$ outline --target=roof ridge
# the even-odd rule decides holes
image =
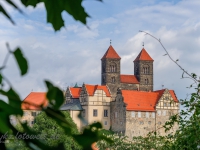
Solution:
[[[101,59],[101,60],[105,58],[114,58],[121,59],[121,58],[112,46],[111,44],[109,47]]]
[[[138,55],[134,61],[143,60],[154,61],[145,49],[143,48]]]

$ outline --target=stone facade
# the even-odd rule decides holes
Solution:
[[[105,58],[103,59],[102,59],[101,63],[102,67],[101,76],[101,81],[102,85],[107,85],[109,88],[112,94],[113,98],[114,98],[117,90],[121,85],[120,78],[120,59],[122,58]]]
[[[134,61],[134,73],[136,76],[140,84],[139,85],[139,90],[144,91],[153,91],[153,61],[148,61],[140,60],[136,60],[138,61]],[[146,70],[144,69],[145,67],[146,69]]]
[[[167,120],[168,121],[171,116],[177,114],[179,114],[179,103],[174,101],[174,100],[168,89],[165,89],[161,96],[158,100],[156,105],[155,106],[155,111],[135,110],[127,110],[126,108],[126,104],[123,97],[121,92],[118,89],[116,100],[111,102],[111,126],[113,131],[117,133],[122,133],[122,134],[127,136],[131,139],[134,136],[146,136],[149,132],[153,132],[156,131],[160,135],[165,135],[169,133],[173,133],[178,129],[178,125],[176,123],[171,130],[166,133],[164,128],[163,127],[163,126]]]
[[[101,60],[101,84],[103,85],[107,85],[112,93],[113,101],[115,97],[117,92],[118,87],[119,88],[129,90],[151,91],[153,91],[153,60],[148,54],[145,49],[142,50],[138,57],[141,55],[148,55],[148,59],[146,60],[142,59],[138,59],[134,60],[134,77],[135,75],[139,83],[125,83],[121,81],[120,76],[121,75],[120,72],[121,69],[120,64],[121,59],[119,56],[118,58],[106,57],[105,56],[108,55],[110,56],[113,52],[114,54],[112,55],[118,55],[111,45],[106,53],[103,58]],[[144,54],[142,52],[145,51]]]

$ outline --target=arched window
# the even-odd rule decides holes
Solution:
[[[115,83],[115,77],[111,77],[111,82],[114,83]]]
[[[145,84],[148,84],[149,81],[147,80],[149,79],[145,79]]]
[[[115,63],[111,63],[109,68],[109,72],[116,72],[117,71],[116,66],[116,64]]]
[[[143,68],[143,73],[145,74],[149,74],[150,73],[150,69],[148,65],[144,65]]]

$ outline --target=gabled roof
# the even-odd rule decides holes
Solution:
[[[179,102],[174,91],[175,90],[168,90],[175,102]],[[159,93],[159,97],[160,99],[166,89],[162,89],[162,90],[153,91]]]
[[[120,75],[120,79],[121,83],[126,83],[135,84],[139,84],[139,82],[136,77],[135,75]]]
[[[107,86],[105,85],[93,85],[85,84],[85,86],[89,96],[93,96],[96,90],[103,90],[106,94],[107,97],[110,97],[111,95]]]
[[[124,101],[127,105],[126,109],[128,110],[145,111],[155,111],[155,107],[156,103],[159,98],[159,93],[153,92],[138,91],[130,90],[122,90],[122,94],[124,98]]]
[[[44,92],[31,92],[24,100],[22,103],[21,108],[24,110],[39,110],[42,109],[38,106],[44,106],[45,108],[48,104],[48,100],[46,98],[46,93]]]
[[[111,45],[110,45],[108,49],[104,55],[101,59],[101,60],[105,58],[113,58],[122,59],[120,57]]]
[[[69,89],[72,96],[72,98],[79,98],[81,89],[81,87],[70,87]]]
[[[139,54],[134,61],[142,60],[153,61],[154,61],[147,52],[144,48],[143,48]]]
[[[124,97],[124,101],[127,105],[126,109],[128,110],[145,111],[155,111],[155,108],[157,103],[163,94],[166,89],[162,89],[164,90],[160,90],[151,92],[140,91],[128,90],[122,90],[122,96]],[[172,90],[168,90],[172,97],[174,101],[174,102],[178,102],[178,100],[176,96],[174,91]]]

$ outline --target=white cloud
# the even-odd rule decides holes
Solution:
[[[50,26],[45,23],[45,19],[43,7],[42,3],[36,9],[28,8],[28,17],[18,17],[15,10],[10,12],[12,16],[17,16],[15,19],[17,23],[16,27],[11,24],[7,21],[0,22],[0,62],[2,62],[7,52],[5,42],[9,41],[12,48],[20,45],[24,51],[25,56],[28,58],[30,67],[29,73],[25,77],[21,78],[13,59],[10,60],[5,72],[22,96],[25,97],[32,89],[35,91],[43,91],[46,89],[42,79],[49,79],[62,88],[76,83],[80,84],[84,83],[100,84],[100,72],[101,58],[106,51],[109,45],[110,39],[112,39],[112,44],[121,57],[121,72],[124,74],[133,74],[133,61],[141,50],[143,41],[147,51],[154,60],[154,85],[155,89],[160,89],[163,83],[166,88],[170,88],[175,90],[179,98],[184,98],[188,91],[185,87],[190,85],[190,80],[180,79],[182,72],[167,56],[162,56],[166,53],[162,48],[159,43],[149,36],[137,31],[144,30],[161,39],[167,50],[174,59],[179,59],[179,62],[186,70],[200,74],[199,66],[200,32],[200,16],[197,15],[200,7],[200,1],[194,1],[184,0],[177,3],[169,2],[155,3],[155,1],[148,2],[144,2],[140,5],[130,1],[127,6],[123,3],[123,7],[118,7],[112,12],[106,13],[102,13],[99,17],[90,19],[88,23],[89,30],[83,25],[76,22],[66,22],[66,27],[55,33]],[[118,1],[114,1],[113,5],[117,5]],[[42,18],[38,17],[42,11]],[[0,17],[1,21],[6,18]],[[98,7],[106,7],[101,5]]]

